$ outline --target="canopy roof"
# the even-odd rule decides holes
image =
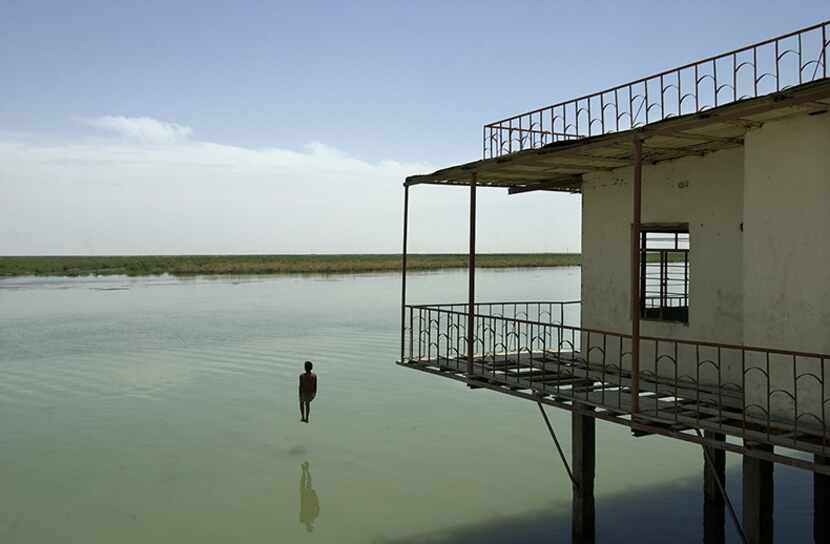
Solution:
[[[478,174],[477,186],[508,188],[511,193],[539,190],[581,192],[582,174],[598,171],[608,171],[633,165],[634,137],[642,139],[642,160],[650,164],[741,146],[746,131],[767,122],[801,114],[817,114],[830,111],[830,80],[824,79],[788,88],[783,91],[727,104],[701,112],[673,117],[629,130],[591,137],[556,142],[536,149],[528,149],[503,156],[444,168],[430,174],[408,176],[406,184],[470,185],[474,173]]]

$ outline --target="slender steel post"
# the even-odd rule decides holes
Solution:
[[[746,535],[734,509],[725,487],[725,451],[716,449],[706,445],[704,442],[704,436],[697,427],[695,430],[703,448],[705,463],[705,485],[704,490],[705,500],[714,496],[714,492],[712,488],[712,483],[716,486],[723,500],[728,508],[736,530],[744,544],[748,543]],[[714,440],[725,441],[725,436],[719,433],[711,433],[707,431],[707,438]],[[722,511],[720,521],[723,525]],[[722,530],[718,536],[723,538]],[[705,533],[704,537],[708,543],[707,535]],[[704,523],[704,531],[706,530],[705,521]]]
[[[704,503],[703,507],[704,519],[703,523],[705,544],[725,544],[725,515],[726,497],[720,490],[726,477],[725,468],[725,450],[703,444],[704,463],[703,478]],[[722,442],[725,440],[725,434],[706,430],[701,438],[700,429],[696,429],[699,438]],[[737,518],[733,518],[737,526]]]
[[[405,362],[405,346],[406,324],[405,320],[406,298],[406,282],[407,260],[408,228],[409,189],[409,184],[404,183],[404,197],[403,220],[402,249],[402,253],[401,272],[402,276],[401,289],[401,338],[400,359],[401,363]],[[413,325],[410,321],[410,327]]]
[[[474,336],[475,330],[474,306],[475,302],[475,281],[476,231],[476,195],[478,176],[477,172],[473,172],[470,187],[469,249],[468,274],[469,283],[468,288],[468,311],[467,334],[467,369],[468,379],[472,375],[473,371],[474,352],[475,342]]]
[[[635,134],[633,142],[634,148],[633,204],[631,239],[631,303],[632,339],[632,414],[637,414],[639,410],[639,401],[640,385],[639,381],[640,367],[640,302],[639,283],[641,214],[642,172],[642,142],[639,135]]]
[[[537,403],[545,423],[554,441],[556,448],[563,463],[563,465],[573,485],[574,489],[579,489],[579,485],[571,469],[569,464],[547,415],[540,401],[537,401]],[[581,417],[576,414],[572,417]]]

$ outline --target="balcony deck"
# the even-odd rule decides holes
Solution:
[[[830,356],[714,343],[650,337],[641,338],[644,353],[652,352],[653,368],[641,368],[640,379],[639,412],[632,412],[632,376],[624,361],[630,354],[630,336],[564,324],[566,314],[575,315],[579,303],[534,302],[477,304],[475,312],[477,349],[470,368],[466,352],[466,305],[408,306],[408,328],[409,348],[401,366],[466,383],[473,389],[483,388],[576,412],[589,412],[597,418],[630,427],[636,435],[656,434],[698,443],[702,442],[697,430],[721,433],[733,439],[720,444],[727,450],[748,454],[740,440],[782,448],[774,453],[752,450],[752,455],[826,474],[829,467],[815,464],[809,454],[827,456],[830,451],[824,417],[815,406],[828,404],[822,370]],[[766,395],[752,400],[751,388],[753,375],[765,382]],[[780,395],[792,402],[792,417],[783,416],[774,407]],[[782,380],[775,367],[789,363],[791,381]],[[728,379],[728,363],[734,363],[733,373],[741,376],[739,383]],[[803,400],[818,392],[821,402]]]

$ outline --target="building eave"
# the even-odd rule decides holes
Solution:
[[[581,192],[582,175],[599,171],[608,171],[631,166],[634,162],[634,138],[641,138],[644,163],[657,163],[742,146],[745,133],[751,128],[795,115],[816,114],[830,110],[830,80],[825,79],[789,88],[783,91],[756,98],[743,100],[701,112],[674,117],[629,130],[597,136],[557,142],[539,148],[520,151],[504,156],[447,167],[428,174],[408,176],[406,185],[424,184],[470,186],[474,172],[478,174],[477,186],[507,188],[511,194],[540,190],[574,192]]]

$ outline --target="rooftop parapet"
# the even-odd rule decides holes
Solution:
[[[830,20],[815,25],[738,49],[574,99],[523,113],[483,125],[483,159],[495,158],[519,151],[539,148],[555,142],[574,140],[633,129],[670,118],[697,113],[730,103],[762,96],[828,77],[827,57],[830,52]]]

